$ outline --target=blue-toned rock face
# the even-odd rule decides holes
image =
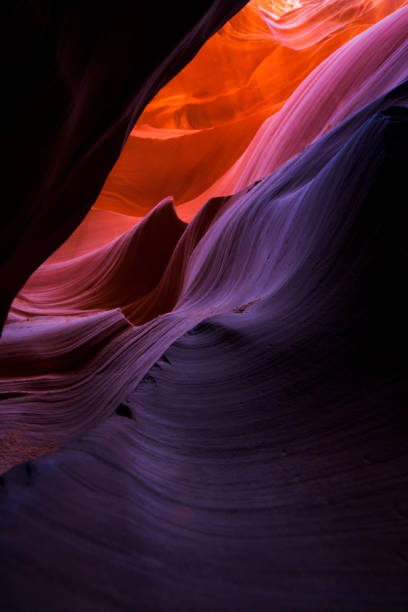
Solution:
[[[109,4],[23,3],[5,12],[9,38],[21,32],[20,54],[10,55],[10,74],[24,66],[26,77],[12,92],[12,110],[26,133],[10,145],[8,185],[19,202],[4,224],[3,312],[30,273],[35,272],[12,303],[0,342],[0,608],[6,612],[179,612],[385,612],[407,612],[408,509],[407,380],[407,252],[406,164],[408,157],[408,9],[379,0],[377,24],[357,32],[305,77],[283,106],[263,124],[234,166],[208,192],[211,196],[188,223],[184,221],[198,203],[163,198],[143,219],[96,207],[50,260],[39,265],[68,235],[94,202],[127,134],[147,101],[244,2],[193,3],[185,14],[174,5]],[[320,39],[312,29],[317,14],[326,27],[341,15],[345,26],[365,14],[359,2],[330,0],[324,10],[310,2],[276,19],[279,27],[294,19],[297,43],[309,33],[315,44],[328,44],[333,29]],[[42,33],[31,55],[21,49]],[[160,132],[157,151],[158,177],[160,173]],[[10,120],[5,134],[17,128]],[[216,152],[205,163],[216,163]]]

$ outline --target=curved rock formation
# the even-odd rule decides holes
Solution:
[[[250,3],[204,51],[222,47],[238,24],[246,24],[245,39],[260,42],[259,24],[268,28],[267,40],[298,53],[301,81],[253,134],[245,151],[218,181],[204,177],[191,186],[190,166],[182,155],[178,160],[185,190],[212,196],[202,205],[194,198],[179,207],[167,196],[145,216],[135,218],[151,205],[125,211],[113,203],[109,210],[92,209],[71,237],[35,271],[14,300],[0,341],[0,585],[4,610],[30,612],[175,611],[344,612],[405,612],[407,608],[408,511],[407,320],[408,300],[404,286],[407,264],[406,164],[408,157],[408,7],[405,2],[341,0],[293,2]],[[153,102],[146,114],[163,115],[168,92],[186,86],[186,114],[189,101],[188,79],[181,73]],[[303,49],[322,49],[333,44],[333,52],[321,56],[316,68],[303,73]],[[43,255],[30,258],[30,242],[18,246],[33,270]],[[212,3],[216,21],[218,26],[227,15],[226,3]],[[157,159],[158,175],[167,176],[167,153]],[[190,133],[192,166],[201,158]],[[82,203],[90,193],[75,183]],[[103,182],[103,163],[93,177]]]
[[[94,203],[135,121],[154,94],[191,59],[208,37],[245,4],[245,0],[203,0],[185,5],[164,1],[149,3],[84,1],[80,4],[64,1],[42,0],[34,4],[26,1],[4,7],[3,56],[10,58],[3,75],[3,88],[7,93],[2,145],[7,153],[4,165],[3,194],[6,205],[2,218],[0,263],[1,307],[0,318],[5,318],[12,299],[32,272],[70,235]]]

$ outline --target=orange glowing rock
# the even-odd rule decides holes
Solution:
[[[277,113],[299,85],[324,59],[349,40],[407,2],[403,0],[302,0],[275,1],[253,0],[208,41],[190,64],[160,91],[141,116],[94,207],[142,217],[159,201],[169,195],[174,197],[176,206],[196,199],[194,210],[205,202],[207,189],[225,173],[243,153],[263,122]],[[184,219],[192,216],[183,212]]]

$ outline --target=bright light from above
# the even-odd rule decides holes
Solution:
[[[265,0],[258,3],[259,8],[266,12],[272,17],[277,19],[281,17],[281,16],[302,6],[302,0]]]

